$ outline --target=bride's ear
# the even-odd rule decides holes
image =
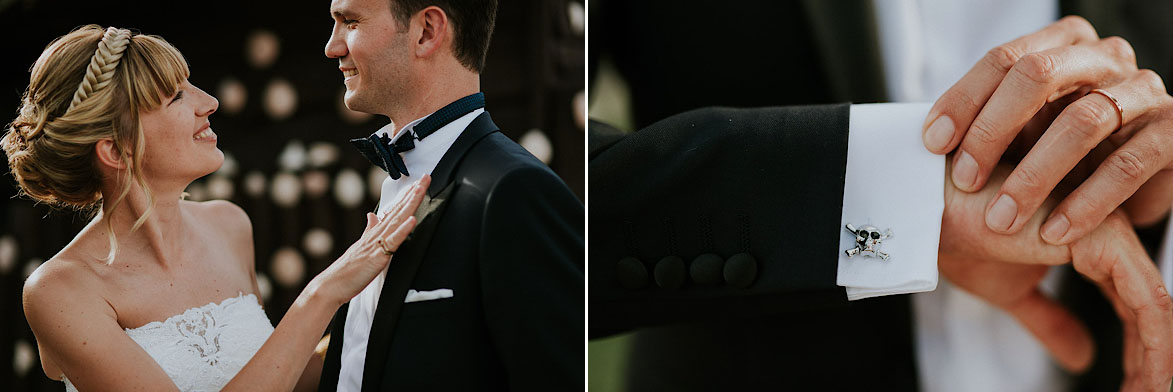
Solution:
[[[95,150],[97,163],[102,167],[117,170],[125,170],[128,166],[128,160],[124,159],[116,143],[111,139],[100,139],[95,145]]]

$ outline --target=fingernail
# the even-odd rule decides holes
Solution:
[[[1003,194],[996,201],[987,213],[986,218],[987,225],[990,229],[998,231],[1008,231],[1018,213],[1016,202],[1009,195]]]
[[[956,187],[967,192],[971,191],[976,181],[977,171],[978,167],[973,157],[966,152],[961,151],[955,159],[952,175],[953,182]]]
[[[935,152],[940,152],[945,149],[952,138],[954,134],[954,124],[949,116],[942,115],[932,122],[924,135],[924,143],[929,150]]]
[[[1050,243],[1057,244],[1064,236],[1070,227],[1070,223],[1064,214],[1057,214],[1049,219],[1043,226],[1041,234],[1044,240]]]

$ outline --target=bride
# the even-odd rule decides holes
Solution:
[[[223,200],[202,203],[180,200],[189,183],[218,169],[224,159],[208,120],[219,102],[187,81],[190,72],[182,55],[162,38],[92,25],[83,27],[53,41],[36,61],[18,115],[1,142],[22,192],[36,201],[77,209],[98,208],[96,216],[69,244],[28,278],[23,291],[24,313],[37,339],[43,369],[49,377],[64,380],[67,390],[292,390],[335,311],[368,284],[384,267],[415,224],[414,214],[429,180],[425,177],[383,218],[368,213],[365,233],[336,261],[309,282],[275,329],[260,307],[254,266],[251,222],[241,208]]]

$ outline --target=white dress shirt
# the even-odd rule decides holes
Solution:
[[[345,321],[340,370],[337,388],[338,392],[357,392],[361,389],[367,346],[375,313],[386,276],[388,270],[384,269],[366,288],[350,301]],[[431,174],[440,160],[467,126],[479,115],[484,112],[484,108],[473,111],[440,128],[421,140],[416,140],[414,149],[403,153],[402,157],[411,176],[404,176],[397,180],[386,177],[382,185],[381,196],[377,212],[381,216],[391,209],[394,205],[422,174]],[[397,133],[397,137],[411,137],[404,135],[413,134],[413,127],[428,116],[425,116],[406,125]],[[394,126],[393,122],[375,132],[380,135],[390,133]]]

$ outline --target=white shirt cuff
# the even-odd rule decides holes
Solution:
[[[837,284],[846,288],[848,299],[855,300],[879,296],[930,291],[935,289],[938,281],[937,256],[944,202],[944,156],[932,154],[923,146],[921,134],[922,124],[930,107],[927,103],[852,104],[850,111],[849,135],[841,227],[851,223],[857,228],[873,226],[881,232],[890,229],[892,236],[882,240],[878,250],[888,255],[887,261],[866,251],[849,258],[845,251],[856,247],[856,237],[845,228],[840,231],[841,237],[838,259]]]

